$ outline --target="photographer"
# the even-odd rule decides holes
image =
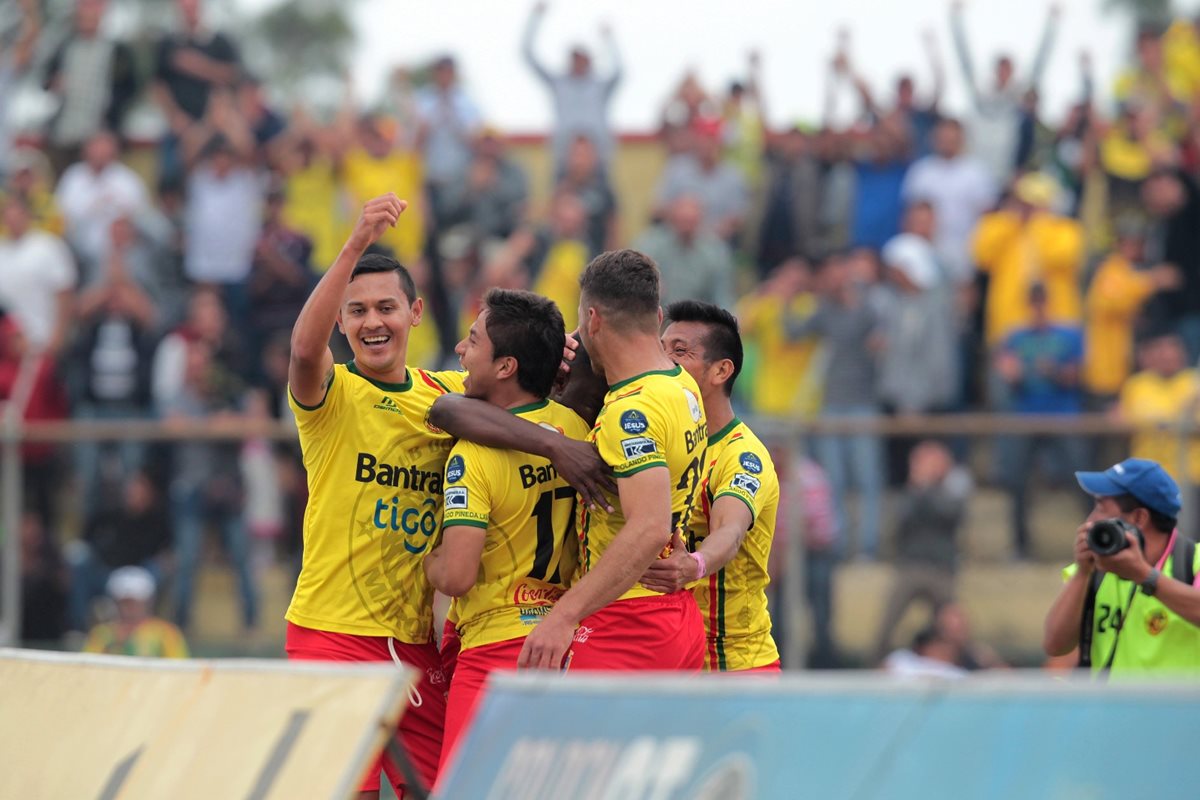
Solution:
[[[1081,667],[1091,667],[1093,671],[1127,674],[1152,671],[1181,673],[1200,671],[1200,594],[1196,544],[1174,528],[1181,507],[1179,489],[1173,479],[1154,461],[1130,458],[1102,472],[1075,473],[1081,488],[1096,499],[1094,509],[1076,534],[1075,563],[1064,570],[1065,585],[1046,617],[1043,648],[1051,656],[1062,656],[1079,646]]]

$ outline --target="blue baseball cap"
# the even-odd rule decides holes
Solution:
[[[1102,472],[1076,472],[1075,476],[1082,489],[1089,494],[1098,497],[1110,497],[1129,494],[1146,507],[1171,518],[1177,517],[1181,508],[1181,497],[1179,488],[1175,481],[1158,463],[1145,459],[1129,458]]]

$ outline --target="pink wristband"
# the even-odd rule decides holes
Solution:
[[[692,552],[688,554],[697,562],[699,569],[699,574],[697,575],[697,579],[704,578],[707,574],[707,565],[704,556],[699,552]]]

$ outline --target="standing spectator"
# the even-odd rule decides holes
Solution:
[[[343,230],[348,223],[346,209],[347,199],[341,187],[334,156],[337,148],[329,141],[337,135],[330,130],[318,128],[303,113],[297,113],[277,150],[277,164],[284,177],[285,204],[283,210],[283,220],[287,225],[308,237],[313,243],[313,269],[322,274],[335,261],[343,240]]]
[[[758,51],[752,51],[748,57],[746,82],[732,82],[722,112],[723,142],[727,159],[740,170],[747,187],[755,190],[759,185],[762,172],[766,135],[765,112],[760,91],[760,71],[761,59]]]
[[[77,277],[76,268],[68,248],[56,235],[32,229],[33,217],[28,202],[20,196],[12,195],[3,201],[3,236],[0,240],[0,306],[7,308],[17,321],[29,346],[35,351],[42,351],[53,357],[62,351],[69,333]]]
[[[1054,324],[1049,310],[1048,291],[1038,283],[1028,290],[1029,325],[1012,330],[996,353],[996,371],[1008,386],[1011,412],[1019,414],[1050,415],[1074,415],[1082,412],[1082,392],[1080,386],[1080,374],[1083,358],[1083,339],[1079,327]],[[1028,525],[1028,487],[1040,451],[1047,450],[1057,457],[1053,477],[1071,475],[1081,462],[1080,442],[1072,435],[1007,435],[1001,441],[1000,459],[1011,500],[1015,555],[1022,560],[1030,556],[1030,541]]]
[[[275,144],[283,140],[279,139],[286,130],[287,124],[283,117],[272,108],[268,101],[263,85],[258,78],[248,73],[243,73],[239,81],[236,90],[237,111],[248,127],[262,156],[272,155]]]
[[[119,160],[119,145],[117,137],[109,130],[101,130],[89,135],[83,150],[83,160],[68,167],[60,179],[55,195],[66,222],[66,238],[80,258],[83,275],[88,276],[100,267],[109,249],[109,233],[113,224],[118,218],[131,217],[136,221],[150,209],[146,187],[139,175]]]
[[[49,644],[58,641],[66,631],[67,589],[68,574],[61,553],[50,533],[45,518],[32,511],[26,511],[20,516],[19,539],[20,550],[19,557],[21,585],[21,636],[25,641]]]
[[[204,24],[201,15],[202,0],[176,0],[182,23],[182,31],[167,35],[157,44],[154,94],[168,122],[170,132],[164,140],[161,154],[160,173],[167,178],[177,177],[183,173],[184,165],[179,149],[179,142],[193,124],[205,118],[211,93],[218,89],[230,90],[236,86],[240,73],[240,58],[234,42],[222,33],[209,30]]]
[[[480,112],[459,81],[455,62],[451,56],[442,56],[435,61],[431,70],[432,83],[418,91],[415,100],[416,113],[419,124],[417,135],[417,146],[424,157],[425,175],[432,201],[432,208],[439,225],[446,217],[443,192],[454,189],[466,179],[472,158],[472,145],[481,126]],[[406,196],[397,189],[393,189],[401,196]]]
[[[153,615],[152,608],[155,595],[155,579],[148,570],[135,566],[127,566],[114,571],[107,584],[107,593],[116,606],[116,618],[112,621],[99,624],[90,631],[83,648],[85,652],[144,657],[187,658],[189,654],[182,632],[172,624]]]
[[[53,193],[52,170],[48,159],[42,151],[31,146],[18,146],[7,155],[8,171],[7,181],[3,186],[3,194],[19,197],[25,201],[33,216],[32,227],[60,236],[65,233],[65,223]],[[0,220],[0,236],[4,231],[4,226]]]
[[[993,207],[998,195],[996,183],[986,166],[981,160],[964,152],[964,134],[961,122],[952,118],[943,118],[937,123],[932,136],[933,152],[915,162],[906,175],[902,189],[904,200],[909,203],[924,201],[930,204],[937,221],[935,240],[938,256],[956,286],[970,285],[974,276],[974,264],[970,251],[971,237],[979,218]]]
[[[472,159],[465,179],[445,187],[441,192],[443,216],[440,221],[444,226],[456,225],[451,231],[441,230],[453,237],[467,237],[473,247],[485,255],[496,244],[512,235],[524,220],[528,194],[527,178],[521,166],[505,152],[504,144],[496,130],[484,127],[475,142]]]
[[[421,199],[425,182],[421,155],[407,145],[394,122],[380,115],[365,115],[352,127],[345,119],[348,115],[344,114],[340,137],[353,143],[342,159],[341,168],[344,185],[354,206],[359,207],[372,198],[391,192],[415,202]],[[411,267],[423,258],[426,235],[426,221],[421,212],[403,216],[394,228],[389,229],[380,240],[380,244],[391,249],[398,260]]]
[[[992,86],[986,89],[981,86],[977,78],[963,23],[963,0],[954,0],[951,9],[951,28],[955,49],[974,111],[968,121],[969,135],[969,151],[986,163],[998,185],[1006,185],[1013,173],[1016,163],[1024,100],[1029,89],[1036,91],[1049,58],[1061,11],[1058,5],[1050,6],[1028,81],[1023,84],[1015,79],[1015,67],[1011,57],[1002,54],[995,59]]]
[[[754,350],[756,367],[750,373],[749,405],[755,414],[786,418],[813,419],[820,408],[819,341],[812,339],[792,340],[788,337],[786,323],[792,319],[805,319],[816,311],[818,301],[812,290],[812,267],[803,258],[794,257],[784,261],[749,295],[738,303],[739,322],[746,345]]]
[[[744,178],[737,168],[722,158],[720,120],[704,120],[693,126],[693,152],[671,160],[664,171],[656,191],[656,202],[659,214],[664,214],[680,197],[691,196],[703,199],[703,223],[706,228],[728,242],[736,242],[748,211],[749,197]]]
[[[188,349],[191,342],[198,341],[207,345],[213,374],[219,377],[218,382],[225,386],[239,387],[251,373],[241,337],[231,324],[218,290],[211,286],[199,286],[194,289],[189,297],[186,318],[180,326],[163,337],[154,354],[151,380],[153,401],[156,407],[167,404],[184,391],[187,374]],[[225,393],[236,392],[234,388]]]
[[[762,277],[794,254],[811,261],[823,255],[826,247],[821,226],[821,169],[812,152],[811,136],[797,124],[778,137],[766,167],[762,210],[756,217],[760,219],[757,246],[750,251],[757,253],[757,264]]]
[[[562,176],[558,180],[556,191],[573,193],[583,204],[587,219],[587,242],[592,256],[617,247],[617,219],[618,201],[601,163],[594,143],[585,136],[579,135],[571,142]]]
[[[151,411],[151,367],[160,324],[158,295],[154,291],[154,274],[146,268],[154,266],[140,256],[135,232],[128,218],[113,221],[109,258],[83,286],[75,313],[78,329],[73,348],[74,415],[81,419],[119,420],[148,418]],[[99,442],[86,441],[75,444],[76,476],[82,487],[83,507],[85,515],[97,507],[104,487],[120,484],[123,478],[141,467],[145,447],[141,441]],[[119,469],[112,468],[113,455],[117,456]]]
[[[1118,220],[1117,247],[1097,268],[1085,298],[1085,356],[1082,377],[1090,411],[1104,411],[1112,408],[1122,387],[1134,368],[1134,346],[1135,324],[1146,301],[1156,292],[1178,288],[1182,279],[1178,269],[1163,263],[1149,268],[1144,263],[1144,238],[1142,230],[1126,220]]]
[[[896,568],[893,586],[885,602],[883,617],[876,640],[875,657],[881,660],[890,649],[890,642],[897,626],[912,603],[925,598],[933,614],[954,600],[959,530],[965,517],[972,484],[969,474],[964,468],[956,466],[948,449],[938,442],[927,440],[918,444],[910,453],[907,486],[899,499],[899,508],[896,514]]]
[[[601,35],[608,47],[612,64],[612,74],[603,78],[595,74],[589,52],[580,45],[572,46],[569,67],[565,74],[555,75],[539,60],[535,52],[536,35],[547,7],[543,0],[538,0],[527,23],[522,44],[522,54],[526,62],[551,93],[555,111],[555,127],[553,141],[555,175],[561,175],[570,143],[576,135],[585,135],[595,143],[606,172],[614,157],[614,142],[608,119],[608,108],[615,90],[621,78],[622,67],[611,29],[607,26],[601,27]]]
[[[985,333],[988,346],[999,345],[1011,331],[1029,324],[1032,309],[1028,301],[1031,286],[1038,284],[1044,288],[1049,319],[1054,324],[1078,325],[1082,316],[1080,276],[1084,253],[1083,231],[1079,222],[1053,213],[1059,190],[1052,180],[1042,174],[1030,173],[1017,181],[1012,202],[980,219],[974,235],[972,250],[975,261],[988,278],[985,312]]]
[[[250,303],[254,310],[252,339],[260,347],[277,332],[290,330],[315,282],[315,275],[311,268],[312,242],[303,234],[290,228],[283,220],[284,192],[282,184],[276,183],[270,187],[266,195],[263,227],[255,248],[248,288]]]
[[[14,150],[12,129],[9,119],[10,108],[19,80],[32,62],[41,29],[38,0],[18,0],[21,22],[15,40],[0,53],[0,181],[7,178],[11,167],[7,162]]]
[[[210,123],[196,126],[189,130],[184,145],[190,170],[186,199],[184,272],[192,282],[214,284],[221,287],[224,301],[237,325],[246,325],[249,309],[246,286],[261,228],[263,185],[255,169],[253,139],[233,110],[230,95],[221,94],[210,101]]]
[[[73,630],[85,631],[90,623],[92,602],[101,595],[114,570],[129,566],[142,567],[161,585],[168,573],[171,530],[167,513],[153,482],[144,471],[130,473],[124,480],[109,483],[107,488],[118,498],[92,511],[86,519],[82,538],[68,547],[68,561],[71,571],[70,594],[70,625]]]
[[[734,267],[732,254],[727,244],[710,228],[703,225],[704,207],[695,195],[680,195],[667,207],[666,224],[651,227],[636,240],[633,248],[646,254],[658,264],[662,281],[662,300],[664,304],[687,299],[712,303],[724,308],[732,308],[734,297],[733,289]]]
[[[218,528],[231,565],[237,576],[242,605],[242,620],[245,630],[252,630],[257,624],[258,594],[250,564],[248,533],[242,514],[243,491],[240,477],[238,445],[221,442],[185,441],[174,446],[170,487],[170,511],[178,562],[176,620],[185,631],[190,624],[195,578],[201,558],[205,527],[211,523]],[[241,396],[241,387],[213,363],[211,347],[201,339],[187,342],[184,378],[178,391],[160,400],[159,411],[168,422],[203,421],[213,426],[239,419],[237,405]]]
[[[896,120],[886,120],[877,124],[853,143],[854,188],[850,224],[850,244],[854,247],[867,247],[878,250],[899,232],[900,221],[903,215],[902,187],[909,167],[911,145],[906,132]]]
[[[884,319],[884,337],[886,345],[880,365],[879,390],[882,401],[899,414],[917,414],[951,410],[957,403],[959,385],[958,343],[960,328],[951,280],[934,247],[934,232],[937,226],[934,209],[927,202],[910,205],[905,215],[904,232],[887,243],[881,255],[894,291],[892,307]]]
[[[126,113],[136,98],[139,83],[134,55],[128,45],[110,40],[100,30],[108,4],[107,0],[78,0],[75,5],[74,30],[55,50],[46,68],[44,86],[58,101],[58,110],[50,122],[47,134],[49,149],[57,174],[78,159],[82,145],[101,130],[120,132]]]
[[[822,419],[875,419],[879,414],[876,386],[876,357],[883,345],[879,308],[867,300],[869,287],[861,285],[852,277],[850,260],[840,255],[827,259],[819,275],[823,292],[817,312],[804,319],[790,318],[787,323],[789,338],[797,340],[812,336],[819,338],[826,350]],[[816,443],[816,458],[827,473],[833,492],[841,530],[850,531],[848,494],[852,477],[859,494],[859,515],[856,542],[860,556],[866,559],[876,559],[878,550],[884,471],[882,444],[876,433],[821,436]]]
[[[1175,289],[1161,293],[1154,297],[1146,311],[1146,317],[1165,320],[1177,326],[1185,342],[1189,361],[1195,362],[1200,356],[1200,191],[1193,179],[1181,170],[1163,169],[1153,173],[1142,185],[1141,197],[1151,221],[1147,237],[1146,262],[1173,264],[1183,275],[1182,285]]]
[[[1186,450],[1181,450],[1180,434],[1174,428],[1186,420],[1194,420],[1200,401],[1200,371],[1189,367],[1181,338],[1169,330],[1152,331],[1139,346],[1140,371],[1126,381],[1120,393],[1117,414],[1120,419],[1139,426],[1140,430],[1133,437],[1130,449],[1131,457],[1153,460],[1182,484],[1196,486],[1200,480],[1200,444],[1193,438]]]

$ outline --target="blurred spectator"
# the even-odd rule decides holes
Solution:
[[[935,237],[938,258],[956,286],[971,284],[974,274],[974,264],[970,250],[972,234],[980,217],[992,209],[998,194],[995,181],[982,160],[964,153],[964,134],[961,122],[952,118],[939,120],[932,132],[932,153],[916,161],[905,176],[902,191],[905,202],[927,201],[931,206],[937,221]]]
[[[1176,267],[1162,263],[1148,268],[1144,261],[1144,234],[1141,226],[1129,220],[1118,220],[1117,247],[1096,269],[1085,298],[1085,356],[1082,378],[1091,411],[1106,411],[1113,406],[1122,387],[1134,368],[1134,347],[1135,323],[1144,304],[1156,292],[1178,288],[1182,277]]]
[[[958,347],[960,329],[951,276],[944,267],[934,244],[937,222],[933,207],[928,203],[919,202],[909,206],[905,215],[904,232],[887,243],[882,253],[888,280],[894,291],[892,307],[881,323],[886,346],[880,360],[879,393],[882,401],[901,415],[951,410],[957,404],[960,385]]]
[[[257,147],[264,153],[269,153],[285,131],[287,124],[283,117],[272,108],[268,101],[264,87],[258,78],[247,73],[242,75],[236,90],[237,111],[250,129]]]
[[[688,132],[699,120],[712,118],[720,111],[714,101],[705,90],[694,70],[689,69],[684,74],[679,83],[664,105],[661,116],[663,132],[669,154],[674,155],[680,147],[682,140],[674,134]]]
[[[285,200],[282,212],[284,224],[308,236],[313,243],[312,266],[317,273],[324,273],[332,264],[340,251],[344,238],[343,231],[349,223],[349,200],[341,188],[333,155],[337,148],[329,140],[337,134],[317,127],[304,115],[299,115],[293,121],[277,151],[279,155],[277,163],[283,176]]]
[[[591,256],[617,247],[617,221],[618,201],[599,159],[594,142],[581,134],[573,140],[569,149],[564,169],[556,188],[556,192],[568,192],[578,197],[583,204],[587,219],[587,242]]]
[[[1050,6],[1027,83],[1022,84],[1015,79],[1015,67],[1011,57],[1002,54],[995,59],[991,88],[983,88],[976,76],[963,22],[963,0],[954,0],[951,7],[951,29],[956,52],[974,111],[968,119],[969,151],[986,163],[998,185],[1007,184],[1016,166],[1021,123],[1024,111],[1023,106],[1028,91],[1036,91],[1048,62],[1061,11],[1058,5]]]
[[[1122,387],[1117,408],[1118,418],[1140,427],[1131,442],[1130,453],[1132,457],[1154,460],[1183,485],[1196,486],[1200,479],[1200,444],[1192,438],[1184,451],[1177,425],[1195,420],[1200,403],[1200,371],[1189,367],[1182,341],[1172,330],[1160,330],[1150,332],[1139,346],[1140,371],[1129,378]]]
[[[776,266],[796,253],[809,262],[823,255],[826,247],[822,231],[821,211],[822,195],[821,168],[813,153],[809,134],[799,126],[792,126],[777,138],[767,163],[761,209],[754,217],[761,220],[757,229],[758,240],[755,249],[760,276],[764,277]]]
[[[985,317],[985,334],[989,345],[999,344],[1014,329],[1027,325],[1030,320],[1029,290],[1033,284],[1043,285],[1046,294],[1049,322],[1076,325],[1081,321],[1082,302],[1080,275],[1084,253],[1083,231],[1077,221],[1057,215],[1052,211],[1058,198],[1058,187],[1045,175],[1031,173],[1022,177],[1015,185],[1013,199],[999,210],[982,216],[975,231],[972,252],[979,267],[988,277]]]
[[[1078,327],[1054,324],[1049,310],[1048,291],[1038,283],[1029,288],[1027,296],[1031,324],[1011,331],[996,353],[996,371],[1008,386],[1011,413],[1036,415],[1077,414],[1083,410],[1080,374],[1083,358],[1083,337]],[[1070,477],[1082,462],[1081,442],[1075,436],[1011,434],[1000,439],[1002,472],[1011,498],[1015,555],[1022,560],[1030,556],[1028,521],[1028,485],[1041,451],[1049,451],[1054,457],[1052,477]]]
[[[13,97],[19,81],[33,60],[41,30],[41,20],[38,0],[17,0],[20,10],[20,24],[15,40],[0,53],[0,179],[6,178],[11,168],[8,161],[13,152],[13,134],[9,116]]]
[[[66,238],[81,259],[81,270],[85,278],[100,268],[109,249],[109,233],[114,221],[120,218],[132,218],[135,222],[150,211],[148,192],[140,176],[119,160],[119,144],[116,136],[108,130],[100,130],[88,136],[83,151],[83,159],[66,168],[54,194],[66,220]]]
[[[788,335],[793,341],[812,336],[820,339],[826,351],[821,417],[830,420],[869,420],[879,415],[876,387],[876,357],[883,345],[880,310],[868,301],[868,288],[854,279],[849,258],[838,255],[826,260],[818,276],[822,296],[818,311],[806,318],[791,318],[786,322]],[[876,433],[821,436],[815,442],[815,455],[829,477],[839,518],[839,530],[850,531],[848,494],[852,477],[859,494],[856,544],[861,558],[877,558],[884,472],[882,444]]]
[[[891,675],[902,678],[941,679],[961,679],[968,674],[966,670],[958,665],[958,648],[933,626],[928,626],[916,634],[909,648],[897,650],[888,655],[882,665],[884,671]]]
[[[19,146],[7,154],[9,172],[7,181],[3,186],[3,194],[17,197],[25,201],[33,217],[32,227],[61,237],[65,230],[65,223],[53,193],[52,172],[49,161],[43,152],[31,146]],[[0,235],[6,228],[0,219]]]
[[[811,265],[802,258],[794,257],[784,261],[751,293],[738,303],[739,324],[745,341],[754,354],[755,365],[750,374],[749,404],[754,413],[784,418],[812,419],[819,410],[821,400],[820,349],[819,340],[810,338],[793,341],[787,334],[787,320],[802,320],[815,313],[818,303],[814,293]]]
[[[759,89],[761,57],[757,51],[751,51],[747,61],[747,79],[744,83],[736,81],[731,84],[721,113],[723,140],[727,160],[739,169],[748,188],[754,189],[758,187],[762,173],[766,134],[765,112],[763,99]]]
[[[682,194],[675,198],[666,209],[666,223],[648,228],[634,243],[633,247],[651,257],[659,266],[662,282],[662,303],[668,304],[677,300],[690,299],[713,303],[723,308],[730,308],[733,304],[734,262],[729,246],[710,228],[704,225],[704,209],[698,197],[707,195]]]
[[[657,213],[665,216],[679,198],[687,196],[703,199],[703,223],[706,228],[727,241],[734,242],[740,233],[749,207],[749,197],[744,177],[735,166],[722,159],[720,120],[704,120],[693,127],[692,151],[669,161],[660,179],[656,192]]]
[[[220,94],[211,99],[209,121],[188,130],[183,144],[189,169],[185,218],[184,272],[192,282],[220,285],[234,324],[245,325],[249,307],[246,286],[261,228],[263,186],[254,168],[253,139],[232,107],[229,94]]]
[[[261,437],[252,437],[243,441],[239,457],[239,467],[244,488],[244,506],[245,522],[251,541],[251,562],[257,573],[274,563],[276,547],[283,534],[285,519],[285,500],[282,489],[276,455],[269,440]],[[264,424],[272,418],[269,393],[263,389],[254,389],[247,394],[245,400],[245,419]]]
[[[155,274],[139,247],[131,221],[121,217],[111,224],[112,232],[106,261],[81,289],[76,308],[77,333],[72,348],[72,369],[75,400],[74,417],[101,421],[148,418],[151,411],[151,368],[161,322],[153,289]],[[75,444],[76,474],[82,488],[83,508],[85,515],[98,506],[100,484],[119,485],[123,477],[140,468],[145,448],[143,441],[128,440],[113,442],[79,442]],[[112,455],[118,456],[119,468],[112,466]]]
[[[187,374],[188,351],[190,343],[198,341],[207,345],[214,376],[223,387],[222,394],[237,395],[244,385],[246,376],[251,374],[249,359],[240,335],[229,322],[229,317],[218,290],[211,286],[200,286],[195,288],[188,299],[187,315],[181,325],[163,337],[155,351],[152,369],[152,396],[156,407],[170,403],[174,397],[183,392]]]
[[[239,468],[239,445],[222,442],[184,441],[174,446],[170,486],[170,512],[178,563],[176,597],[176,620],[185,631],[190,624],[195,578],[201,559],[205,527],[210,524],[219,530],[230,564],[237,576],[242,605],[242,622],[245,630],[253,630],[258,620],[258,592],[250,566],[248,535],[243,514],[244,495]],[[204,422],[213,428],[239,419],[240,386],[228,379],[214,362],[210,344],[198,339],[186,343],[184,380],[175,392],[159,399],[158,410],[168,423]]]
[[[432,199],[434,216],[441,222],[447,216],[442,192],[457,189],[467,177],[472,156],[472,146],[481,125],[481,114],[459,82],[456,65],[452,57],[443,55],[434,62],[431,72],[432,83],[420,89],[415,98],[415,108],[419,126],[417,133],[417,142],[424,159],[425,175]]]
[[[136,99],[140,84],[133,51],[128,45],[108,39],[100,32],[108,4],[107,0],[76,0],[73,30],[56,48],[45,70],[44,86],[58,101],[58,110],[50,121],[47,133],[47,144],[57,174],[79,158],[81,147],[99,131],[108,130],[117,133],[121,132],[125,115]]]
[[[89,633],[83,648],[85,652],[143,657],[188,658],[189,652],[182,632],[171,623],[154,616],[152,610],[155,593],[155,579],[148,571],[136,566],[125,566],[113,572],[107,583],[107,592],[116,608],[115,620],[95,625]]]
[[[884,611],[876,642],[876,658],[881,659],[890,650],[890,640],[912,602],[922,599],[927,601],[933,614],[954,599],[958,553],[958,537],[972,489],[972,484],[968,471],[955,464],[949,450],[938,442],[927,440],[917,445],[910,454],[907,485],[900,497],[896,512],[895,575],[891,590],[884,604]]]
[[[614,142],[608,119],[608,110],[613,95],[622,75],[621,61],[611,29],[606,25],[599,31],[608,48],[612,71],[608,77],[601,77],[594,72],[590,53],[578,43],[570,49],[568,71],[555,75],[535,54],[537,33],[548,5],[543,0],[535,4],[526,26],[522,42],[522,55],[526,62],[551,93],[555,114],[553,144],[554,176],[561,176],[570,144],[577,135],[584,135],[595,143],[606,172],[614,154]]]
[[[27,422],[63,420],[67,417],[67,401],[57,377],[53,360],[31,349],[15,315],[8,313],[0,304],[0,401],[8,401],[23,409],[22,421]],[[21,450],[24,496],[24,507],[34,513],[44,528],[53,526],[59,508],[56,495],[62,484],[53,444],[25,442]]]
[[[3,200],[3,222],[4,234],[0,241],[0,305],[7,308],[19,325],[29,346],[35,351],[43,351],[53,357],[62,351],[70,328],[73,302],[73,290],[77,281],[76,267],[67,246],[56,236],[47,232],[33,229],[33,218],[28,201],[16,194]]]
[[[796,462],[796,479],[801,497],[792,499],[801,503],[805,569],[805,594],[811,610],[813,622],[813,640],[809,663],[811,668],[831,668],[839,665],[839,656],[833,632],[834,595],[833,591],[834,575],[840,546],[844,544],[838,524],[838,515],[828,478],[818,464],[802,455]]]
[[[23,640],[45,644],[58,641],[66,631],[67,591],[68,575],[59,549],[48,530],[45,518],[33,511],[27,511],[20,515],[19,535],[20,539],[21,603],[20,631]]]
[[[909,167],[911,144],[904,129],[894,120],[884,120],[862,134],[850,134],[853,157],[854,183],[850,225],[850,245],[857,247],[870,247],[877,250],[898,233],[903,210],[902,188]]]
[[[344,111],[339,133],[343,141],[353,143],[342,158],[341,167],[342,180],[353,207],[360,208],[370,199],[392,192],[414,204],[413,213],[403,215],[398,223],[381,237],[380,244],[391,249],[397,259],[410,268],[424,256],[428,204],[422,202],[425,181],[420,154],[406,145],[394,122],[378,115],[365,115],[354,124]]]
[[[283,222],[284,193],[282,185],[275,183],[268,189],[264,210],[263,226],[255,248],[248,286],[250,304],[254,311],[251,328],[254,346],[257,350],[278,331],[290,331],[312,289],[316,277],[310,267],[312,243],[305,235],[291,228]]]
[[[972,636],[968,617],[962,607],[955,603],[949,603],[942,606],[936,614],[934,626],[941,638],[955,647],[957,654],[957,665],[969,671],[1003,668],[1008,666],[990,646],[975,640]]]
[[[1098,139],[1098,162],[1106,179],[1107,213],[1111,219],[1139,211],[1142,207],[1141,190],[1143,183],[1155,169],[1169,166],[1175,161],[1176,146],[1165,133],[1149,106],[1130,101],[1121,107],[1115,120],[1104,128]]]
[[[170,523],[164,506],[154,484],[145,472],[135,471],[120,480],[107,482],[106,487],[116,497],[89,514],[85,522],[82,537],[68,548],[68,561],[71,571],[70,596],[70,625],[73,630],[85,631],[91,621],[91,603],[102,595],[113,571],[128,566],[143,567],[160,586],[169,572]]]
[[[1146,311],[1147,317],[1167,321],[1177,326],[1187,348],[1188,360],[1194,363],[1200,356],[1200,190],[1193,179],[1180,170],[1164,169],[1154,173],[1142,184],[1141,195],[1145,210],[1151,221],[1147,236],[1146,261],[1151,264],[1164,263],[1175,265],[1183,275],[1182,285],[1172,290],[1162,292],[1153,299]]]
[[[1146,110],[1154,125],[1159,126],[1171,138],[1178,139],[1184,134],[1188,115],[1188,106],[1195,98],[1195,88],[1185,73],[1167,68],[1162,39],[1164,30],[1156,24],[1142,24],[1136,32],[1134,45],[1135,63],[1118,75],[1113,87],[1114,99],[1123,106],[1135,105]]]
[[[184,164],[178,144],[191,126],[207,116],[210,94],[217,89],[229,90],[236,86],[240,73],[239,54],[233,41],[222,33],[209,30],[204,24],[201,15],[202,0],[176,0],[183,30],[166,35],[157,45],[154,94],[168,122],[170,133],[164,140],[160,160],[160,174],[170,178],[183,174]]]
[[[450,228],[450,235],[467,236],[474,247],[482,247],[482,253],[512,235],[524,220],[528,193],[527,179],[523,168],[506,154],[503,142],[495,129],[483,128],[477,137],[466,178],[443,188],[440,193],[443,215],[439,223]]]

